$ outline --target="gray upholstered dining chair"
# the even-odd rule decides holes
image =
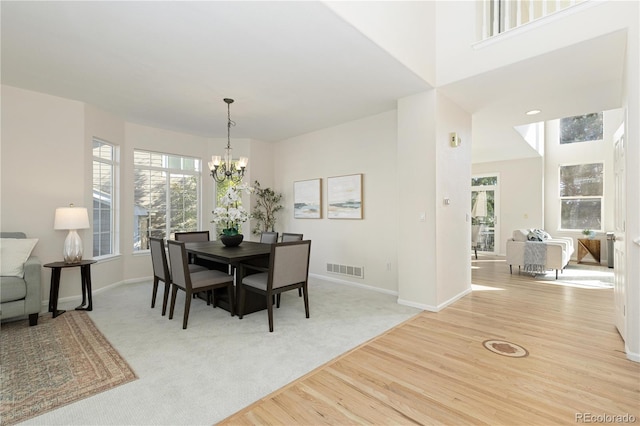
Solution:
[[[241,277],[239,288],[239,319],[243,318],[246,291],[250,291],[266,296],[269,326],[269,331],[273,333],[273,302],[274,296],[278,296],[283,292],[295,289],[302,288],[306,318],[309,318],[308,283],[308,275],[311,240],[297,241],[273,244],[271,248],[270,262],[267,270],[252,265],[240,264],[239,278]],[[257,274],[245,275],[249,270],[256,270]]]
[[[278,232],[262,232],[261,235],[260,239],[260,243],[274,244],[278,242]]]
[[[193,242],[202,241],[210,241],[210,235],[209,231],[189,231],[187,232],[175,232],[174,235],[176,241]]]
[[[169,319],[173,318],[176,299],[178,288],[186,292],[183,322],[183,330],[187,327],[192,295],[198,292],[206,292],[210,295],[213,290],[226,287],[229,300],[229,304],[231,316],[234,316],[234,280],[233,276],[217,270],[207,270],[196,272],[190,272],[184,242],[168,240],[169,261],[172,272],[171,278],[172,292]],[[210,297],[206,303],[210,304]]]
[[[291,233],[283,233],[282,235],[281,242],[299,241],[303,239],[303,234]],[[299,297],[302,297],[302,289],[300,288],[299,287],[298,292]],[[279,307],[279,303],[280,299],[278,295],[278,301],[276,306]]]
[[[154,279],[153,282],[153,290],[151,308],[155,307],[157,292],[160,281],[164,282],[164,293],[163,300],[162,315],[166,315],[166,310],[171,280],[170,272],[165,250],[164,239],[150,237],[150,247]],[[188,267],[190,271],[195,272],[208,270],[207,268],[198,265],[190,264]]]
[[[299,241],[303,239],[303,234],[291,233],[283,233],[281,238],[281,242]]]
[[[176,241],[193,242],[210,241],[210,235],[209,231],[188,231],[184,232],[175,232],[174,237]],[[195,263],[195,255],[189,255],[189,263]]]

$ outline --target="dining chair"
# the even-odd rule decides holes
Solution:
[[[471,244],[472,248],[474,251],[475,255],[475,259],[478,259],[477,253],[478,239],[479,235],[480,227],[479,225],[472,225],[471,240]]]
[[[303,234],[291,233],[284,233],[283,232],[281,241],[284,242],[295,241],[299,241],[303,239]],[[299,297],[302,297],[302,289],[300,288],[299,287],[298,292]],[[276,307],[279,307],[280,298],[278,297]]]
[[[175,232],[174,237],[176,241],[193,242],[210,241],[210,235],[209,231],[188,231],[184,232]],[[189,255],[189,263],[195,263],[195,255]]]
[[[260,239],[260,243],[274,244],[278,242],[278,232],[262,232],[261,235]]]
[[[153,290],[151,308],[155,307],[157,292],[160,281],[164,282],[164,289],[162,313],[163,317],[166,313],[166,310],[170,286],[171,277],[166,255],[164,240],[165,239],[150,237],[150,247],[154,279],[153,284]],[[205,267],[193,264],[189,264],[188,268],[191,272],[206,271]]]
[[[281,238],[281,242],[299,241],[303,239],[303,234],[291,233],[283,233]]]
[[[262,268],[252,265],[240,264],[239,277],[241,278],[239,288],[239,319],[243,318],[246,291],[250,291],[266,296],[269,326],[269,331],[273,333],[273,302],[274,296],[278,296],[285,291],[301,288],[303,293],[306,318],[309,318],[308,283],[309,258],[311,241],[306,240],[272,244],[271,250],[269,268]],[[254,270],[258,272],[247,276],[246,274],[249,270]]]
[[[176,241],[193,242],[202,241],[210,241],[210,235],[209,231],[189,231],[187,232],[175,232],[174,235]]]
[[[186,231],[182,232],[174,232],[174,238],[176,241],[193,242],[210,241],[210,235],[209,231]],[[196,256],[192,254],[188,254],[188,258],[189,264],[196,264]],[[192,295],[195,299],[196,294]]]
[[[234,290],[233,286],[234,280],[233,276],[217,270],[208,270],[192,273],[189,269],[187,259],[187,254],[184,242],[168,240],[169,261],[172,272],[171,280],[172,290],[172,294],[169,319],[173,319],[176,298],[178,288],[186,292],[183,322],[183,330],[187,327],[192,295],[198,292],[206,292],[210,295],[213,290],[226,287],[229,300],[229,304],[231,316],[234,316]],[[208,298],[206,303],[210,304],[210,298]]]

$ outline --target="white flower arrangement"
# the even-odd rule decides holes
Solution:
[[[242,206],[237,204],[240,202],[242,193],[248,193],[252,192],[252,188],[243,182],[241,185],[231,185],[220,200],[220,206],[213,209],[213,223],[224,226],[222,233],[230,236],[239,234],[239,230],[240,224],[250,219],[250,215]]]

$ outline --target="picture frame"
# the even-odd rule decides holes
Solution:
[[[352,174],[327,178],[327,185],[328,211],[327,215],[329,219],[363,219],[363,205],[362,188],[363,174]]]
[[[319,178],[313,179],[294,182],[294,218],[299,219],[318,219],[322,218],[322,199],[321,195],[322,179]]]

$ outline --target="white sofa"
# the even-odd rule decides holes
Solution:
[[[558,277],[558,271],[563,269],[568,263],[574,251],[573,239],[569,237],[546,238],[541,242],[535,242],[528,241],[528,236],[532,230],[528,229],[519,229],[514,231],[511,239],[507,240],[506,245],[506,261],[510,268],[510,273],[513,272],[513,266],[517,265],[520,272],[520,267],[524,267],[525,271],[535,274],[555,269],[556,273],[556,280]],[[532,261],[532,249],[537,250],[540,257],[539,262],[545,262],[539,265],[526,264]]]

